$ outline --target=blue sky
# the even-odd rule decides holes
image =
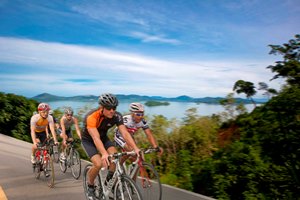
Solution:
[[[269,82],[273,75],[267,67],[282,58],[269,54],[270,49],[267,45],[274,44],[281,45],[300,33],[300,5],[298,0],[249,0],[245,1],[231,0],[111,0],[78,0],[74,1],[48,0],[0,0],[0,91],[7,93],[13,93],[30,97],[46,92],[60,96],[91,95],[98,95],[104,92],[109,92],[117,94],[137,94],[141,95],[173,97],[184,95],[194,97],[219,96],[223,97],[230,93],[235,82],[240,79],[256,83],[265,82],[271,87],[279,89],[283,81],[278,80]],[[260,92],[256,97],[261,98]]]

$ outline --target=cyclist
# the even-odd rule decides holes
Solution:
[[[109,155],[117,152],[113,142],[108,139],[107,133],[109,129],[116,125],[125,139],[128,144],[130,145],[138,155],[140,151],[124,125],[122,116],[119,112],[115,112],[118,105],[118,100],[113,94],[107,93],[101,94],[98,100],[99,106],[97,109],[92,110],[85,116],[84,123],[84,128],[82,136],[82,144],[93,165],[88,172],[88,198],[92,200],[95,199],[95,194],[94,181],[99,172],[102,167],[109,167],[107,179],[108,180],[112,177],[115,166],[109,163],[108,156]]]
[[[47,128],[48,124],[50,126],[50,130],[55,143],[56,144],[58,144],[54,128],[54,124],[53,119],[52,117],[48,115],[49,109],[50,111],[50,107],[48,104],[44,103],[40,103],[38,106],[38,113],[32,116],[31,119],[30,124],[31,132],[31,136],[33,144],[32,146],[31,163],[35,165],[35,156],[34,156],[37,149],[37,145],[38,143],[42,143],[45,141],[49,134]]]
[[[158,146],[157,142],[151,131],[147,122],[144,117],[144,106],[140,103],[131,103],[129,107],[129,109],[131,113],[128,115],[123,116],[124,125],[125,125],[128,131],[134,139],[134,135],[140,128],[143,129],[143,130],[146,135],[149,142],[153,147],[153,148],[157,148],[161,155],[163,153],[163,149],[162,148]],[[132,151],[132,147],[126,143],[126,142],[120,133],[119,129],[117,127],[115,130],[115,134],[114,139],[117,145],[121,147],[123,150],[128,151]]]
[[[79,126],[78,119],[77,118],[73,116],[73,110],[71,107],[67,107],[64,111],[64,114],[60,120],[61,128],[61,132],[60,136],[63,140],[62,144],[62,148],[61,159],[65,159],[65,150],[67,146],[66,142],[69,141],[73,141],[73,135],[71,129],[72,125],[74,124],[78,137],[81,139],[81,134]]]

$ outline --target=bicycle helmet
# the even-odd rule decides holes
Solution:
[[[50,110],[50,106],[46,103],[40,103],[38,106],[38,111],[49,111]]]
[[[53,109],[49,110],[49,115],[53,115],[53,110],[51,110]]]
[[[105,93],[101,95],[100,96],[98,100],[98,103],[103,106],[106,107],[117,107],[118,105],[118,101],[116,97],[112,94],[108,93]]]
[[[130,109],[128,109],[132,112],[144,112],[144,106],[140,103],[131,103],[130,105]]]
[[[70,107],[66,107],[68,108],[65,108],[64,112],[66,115],[71,114],[69,115],[73,115],[73,109]]]

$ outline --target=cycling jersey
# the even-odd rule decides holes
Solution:
[[[65,126],[66,131],[67,130],[71,129],[71,127],[75,122],[74,121],[74,117],[71,118],[71,120],[68,120],[64,115],[63,117],[63,122]]]
[[[125,115],[124,117],[123,115],[123,120],[124,124],[126,127],[128,131],[132,136],[141,128],[144,130],[148,129],[149,127],[149,126],[146,120],[143,118],[140,122],[136,123],[133,119],[132,115]],[[124,147],[126,143],[122,135],[119,131],[117,127],[115,130],[115,136],[114,138],[116,142],[119,146]]]
[[[35,130],[36,133],[45,132],[48,125],[49,123],[49,125],[53,125],[54,124],[53,119],[54,118],[49,115],[48,114],[47,118],[44,118],[39,115],[41,114],[36,114],[31,117],[31,121],[30,122],[31,126],[35,126],[36,127]]]
[[[68,138],[73,138],[73,136],[71,131],[71,127],[74,123],[75,125],[75,121],[73,116],[69,121],[66,117],[67,116],[64,116],[62,117],[65,128],[65,132]]]
[[[93,140],[88,131],[88,128],[97,128],[98,131],[100,135],[100,138],[106,150],[110,147],[114,146],[114,143],[110,141],[107,135],[108,130],[115,125],[119,126],[123,124],[123,121],[122,116],[119,112],[115,112],[114,116],[111,118],[107,118],[102,115],[102,111],[99,107],[99,109],[95,109],[91,111],[85,116],[84,121],[84,127],[82,135],[82,144],[84,148],[85,151],[90,158],[94,156],[94,155],[98,153],[98,151],[93,141]]]
[[[109,129],[115,125],[117,125],[118,126],[123,124],[123,121],[122,116],[119,112],[115,112],[114,116],[111,118],[107,118],[102,115],[102,110],[98,109],[94,109],[87,114],[84,119],[84,131],[83,129],[82,139],[93,141],[91,136],[89,134],[87,129],[90,128],[97,128],[98,131],[100,135],[100,137],[105,137],[107,134],[108,129]]]

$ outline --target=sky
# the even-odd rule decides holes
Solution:
[[[275,74],[266,68],[282,58],[268,53],[272,50],[268,45],[281,45],[287,42],[300,32],[300,4],[298,0],[176,0],[78,0],[74,1],[48,0],[0,0],[0,92],[11,93],[28,97],[32,97],[45,92],[58,96],[99,95],[105,92],[116,94],[134,94],[152,96],[174,97],[185,95],[192,97],[224,97],[232,92],[233,84],[240,79],[252,82],[258,87],[258,82],[266,82],[271,88],[280,89],[285,80],[270,80]],[[259,98],[263,97],[261,92],[254,97]]]

